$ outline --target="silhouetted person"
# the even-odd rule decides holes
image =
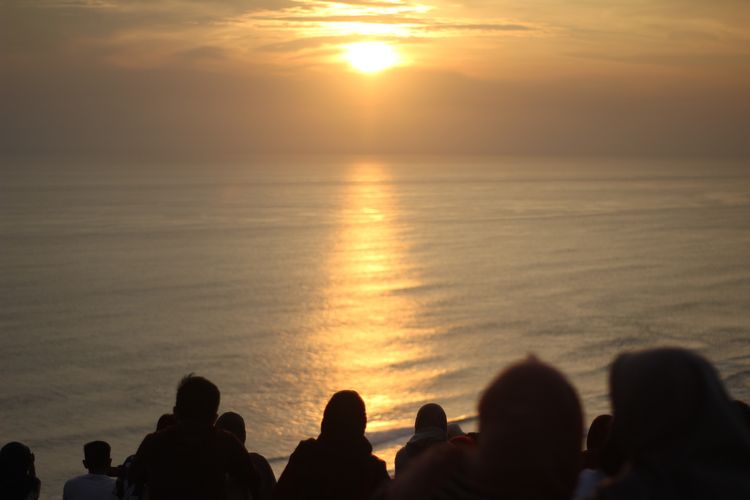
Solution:
[[[275,475],[267,460],[261,455],[257,453],[248,453],[250,459],[258,475],[257,488],[251,492],[253,500],[270,500],[276,483]],[[216,427],[227,431],[234,435],[244,446],[246,443],[246,430],[244,420],[242,416],[234,412],[226,412],[219,417],[216,422]],[[242,486],[233,478],[229,478],[227,486],[228,494],[229,498],[243,498],[243,493]]]
[[[36,477],[34,463],[34,455],[28,447],[18,442],[9,442],[0,449],[0,497],[4,500],[35,500],[39,498],[41,485],[40,480]]]
[[[455,446],[467,449],[474,449],[478,443],[477,439],[478,434],[474,432],[470,433],[465,433],[458,423],[449,423],[447,429],[447,435],[449,443]]]
[[[481,438],[476,450],[461,449],[451,445],[436,445],[412,463],[402,476],[398,476],[389,489],[388,496],[389,500],[405,500],[426,499],[569,500],[575,487],[580,466],[582,430],[582,410],[575,390],[559,371],[533,358],[507,368],[487,389],[479,403],[479,425]]]
[[[466,436],[467,434],[461,427],[458,423],[449,423],[447,427],[447,436],[449,440],[456,437]]]
[[[156,432],[164,430],[177,424],[177,419],[174,414],[168,413],[160,416],[157,422],[156,428]]]
[[[750,405],[740,400],[734,400],[733,403],[737,412],[750,430]]]
[[[586,440],[586,449],[583,454],[583,468],[588,469],[600,469],[600,454],[606,443],[610,435],[613,419],[612,415],[607,414],[603,414],[596,417],[590,425]]]
[[[300,442],[290,459],[277,484],[274,494],[275,500],[364,500],[370,498],[373,492],[389,479],[384,462],[373,455],[371,445],[364,435],[367,420],[364,402],[355,391],[342,391],[334,394],[325,408],[319,438]]]
[[[135,500],[143,496],[142,488],[135,484],[131,483],[129,479],[130,469],[135,458],[135,455],[130,455],[125,460],[117,469],[116,492],[119,499],[124,500]],[[157,422],[156,431],[158,432],[174,425],[177,423],[176,417],[171,413],[161,415]]]
[[[174,412],[178,423],[161,431],[146,436],[138,450],[130,472],[130,479],[134,484],[146,485],[149,500],[222,500],[226,498],[225,479],[228,474],[250,489],[257,478],[247,453],[241,443],[230,433],[214,427],[221,394],[217,387],[207,379],[190,374],[182,379],[178,387]]]
[[[434,403],[430,403],[422,406],[419,410],[415,419],[414,434],[409,440],[406,445],[399,450],[395,457],[395,473],[397,475],[403,471],[409,461],[412,460],[434,445],[447,442],[448,427],[446,414],[440,405]]]
[[[607,476],[606,472],[602,469],[601,456],[609,438],[613,419],[611,415],[605,414],[596,417],[593,421],[588,432],[586,442],[586,449],[582,455],[582,470],[579,475],[578,484],[572,500],[584,500],[590,498],[594,493],[599,485]]]
[[[111,449],[109,444],[103,441],[93,441],[83,445],[84,457],[83,464],[89,473],[68,480],[65,484],[63,490],[63,500],[116,500],[115,479],[109,475],[111,471]]]
[[[737,500],[750,498],[750,433],[737,414],[715,370],[705,359],[687,350],[663,348],[618,356],[610,371],[610,393],[614,414],[612,437],[624,455],[627,465],[613,483],[599,491],[598,498],[609,500],[639,500],[644,499],[677,500],[708,499]]]

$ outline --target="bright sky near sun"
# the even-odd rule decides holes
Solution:
[[[181,133],[213,143],[280,149],[315,147],[341,149],[427,150],[454,147],[462,151],[561,148],[658,148],[653,138],[659,136],[669,150],[711,142],[709,149],[736,150],[740,128],[748,123],[746,90],[750,77],[750,4],[747,0],[537,0],[190,0],[7,0],[0,3],[0,67],[8,94],[3,139],[10,149],[34,148],[34,141],[48,138],[59,147],[84,148],[95,136],[97,147],[122,146],[120,133],[158,149],[181,134],[168,137],[146,131],[152,126],[198,127]],[[89,117],[71,125],[52,112],[63,109]],[[689,124],[713,119],[707,133]],[[234,112],[244,105],[253,121]],[[234,132],[218,134],[214,121]],[[170,88],[163,100],[154,88]]]
[[[750,9],[744,0],[630,0],[625,2],[569,0],[545,0],[534,2],[519,0],[470,0],[460,3],[438,0],[253,0],[178,1],[170,0],[11,0],[2,3],[5,60],[45,50],[70,56],[93,57],[124,66],[150,66],[188,59],[195,64],[225,64],[229,62],[290,68],[341,64],[341,56],[356,43],[377,42],[413,65],[489,76],[515,68],[538,72],[553,67],[567,72],[621,64],[695,65],[712,58],[714,67],[737,65],[749,52]]]

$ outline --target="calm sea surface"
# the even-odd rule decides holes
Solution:
[[[469,159],[387,159],[268,159],[245,164],[55,165],[3,165],[0,180],[0,441],[20,440],[33,447],[45,497],[59,497],[65,478],[82,472],[82,443],[99,438],[111,442],[115,463],[134,452],[141,439],[172,406],[179,377],[191,371],[212,378],[222,390],[222,409],[241,412],[248,424],[248,447],[271,458],[278,473],[299,440],[317,434],[324,403],[333,392],[347,387],[361,392],[367,404],[372,442],[391,467],[394,447],[405,439],[418,406],[431,400],[443,404],[450,417],[471,428],[478,393],[503,366],[532,352],[558,366],[576,383],[589,419],[608,410],[606,367],[619,351],[669,344],[694,348],[715,362],[734,397],[750,400],[750,164],[704,161]]]

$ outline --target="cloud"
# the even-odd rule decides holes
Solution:
[[[509,31],[513,32],[518,31],[534,31],[537,29],[529,25],[499,22],[497,23],[438,23],[429,25],[431,30],[442,31],[441,30],[462,32],[467,31],[487,31],[489,32],[498,31],[502,32]]]

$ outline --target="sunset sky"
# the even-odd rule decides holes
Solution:
[[[748,156],[750,149],[750,4],[747,0],[423,0],[245,0],[12,0],[0,1],[1,145],[4,156],[134,157],[227,157],[256,153],[445,153]],[[387,57],[383,65],[374,64],[367,57]]]

